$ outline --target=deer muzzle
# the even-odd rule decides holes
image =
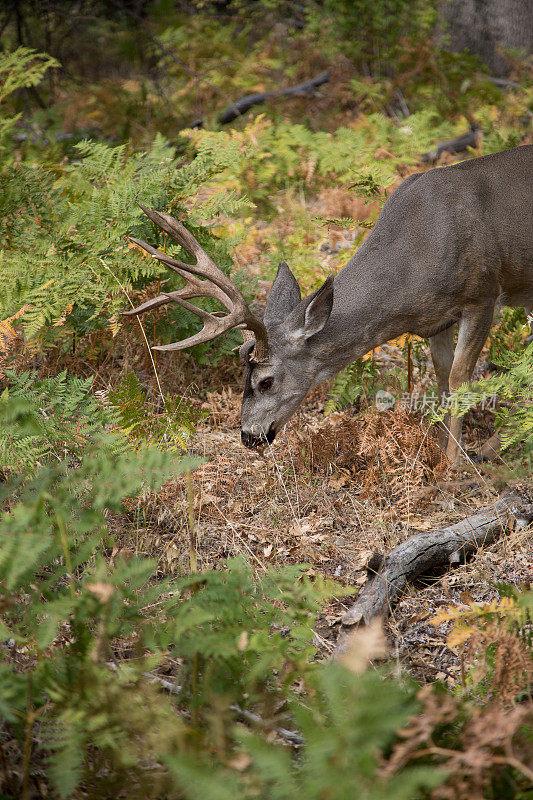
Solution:
[[[244,446],[250,449],[260,449],[272,443],[275,437],[276,433],[273,426],[271,426],[266,434],[262,433],[258,434],[247,431],[241,431],[241,441]]]

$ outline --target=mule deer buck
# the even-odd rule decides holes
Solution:
[[[278,431],[296,411],[309,390],[377,346],[406,333],[428,338],[440,395],[448,393],[470,379],[490,329],[496,303],[533,308],[533,146],[529,145],[409,176],[388,199],[371,234],[335,279],[331,275],[316,292],[302,300],[299,285],[286,263],[281,263],[270,292],[263,321],[250,310],[242,294],[217,266],[185,227],[168,215],[142,207],[151,220],[197,260],[193,265],[176,260],[139,240],[131,239],[187,281],[185,287],[150,300],[125,314],[136,315],[174,301],[199,316],[204,324],[202,331],[186,340],[153,348],[160,351],[180,350],[212,339],[234,327],[242,331],[244,342],[240,350],[246,366],[241,418],[241,437],[245,447],[256,448],[272,442]],[[452,418],[446,453],[451,464],[458,464],[462,420]],[[217,299],[229,312],[209,313],[188,302],[192,298],[205,296]],[[457,345],[454,352],[454,324],[459,326]]]

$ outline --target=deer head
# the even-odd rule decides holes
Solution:
[[[180,290],[162,294],[125,313],[126,317],[136,315],[174,301],[199,316],[205,324],[199,333],[182,341],[152,348],[161,351],[181,350],[213,339],[233,328],[239,329],[244,337],[240,352],[245,364],[245,382],[241,414],[241,440],[249,448],[260,447],[272,442],[276,434],[297,409],[309,390],[323,379],[324,349],[310,346],[310,340],[324,328],[331,312],[333,301],[333,277],[329,277],[316,292],[302,300],[298,283],[286,263],[281,262],[268,299],[263,322],[252,312],[240,291],[213,261],[190,232],[171,216],[141,207],[148,217],[196,259],[194,266],[176,260],[138,239],[129,239],[186,280],[186,285]],[[193,298],[204,296],[218,300],[229,311],[209,313],[188,301]]]
[[[281,262],[267,301],[264,319],[269,341],[269,358],[262,363],[256,363],[247,356],[251,344],[245,343],[240,351],[245,363],[245,382],[241,413],[241,438],[246,447],[257,447],[273,441],[277,433],[295,412],[311,388],[322,380],[324,347],[312,346],[310,340],[324,328],[331,312],[333,301],[333,279],[331,275],[322,286],[310,296],[302,300],[299,286],[294,276],[285,262]]]

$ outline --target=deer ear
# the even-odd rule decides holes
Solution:
[[[287,325],[289,329],[289,335],[294,339],[308,339],[323,329],[329,318],[333,305],[333,276],[329,276],[321,287],[302,302],[298,308],[293,312],[287,321]]]
[[[301,292],[297,281],[286,262],[282,261],[279,265],[277,274],[268,297],[264,317],[264,323],[268,328],[279,324],[284,321],[289,314],[296,308],[301,301]]]

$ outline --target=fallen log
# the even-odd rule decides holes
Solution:
[[[478,149],[482,134],[481,129],[475,123],[471,123],[469,132],[450,140],[444,141],[438,144],[435,149],[421,156],[421,161],[425,163],[436,163],[443,153],[455,154],[467,151],[470,148]]]
[[[254,93],[240,98],[233,102],[217,117],[220,124],[227,124],[247,112],[251,107],[265,102],[266,100],[279,97],[285,97],[304,96],[312,92],[321,85],[329,81],[331,76],[328,70],[311,79],[291,87],[260,93]]]
[[[523,495],[516,492],[509,492],[501,495],[498,500],[458,523],[437,530],[425,532],[411,536],[382,559],[375,560],[367,581],[355,602],[342,618],[340,636],[333,654],[334,659],[344,653],[350,640],[349,629],[361,623],[367,624],[376,617],[386,617],[404,593],[408,584],[419,578],[444,571],[451,565],[463,561],[480,547],[491,544],[506,530],[515,525],[524,527],[533,521],[533,504]]]

